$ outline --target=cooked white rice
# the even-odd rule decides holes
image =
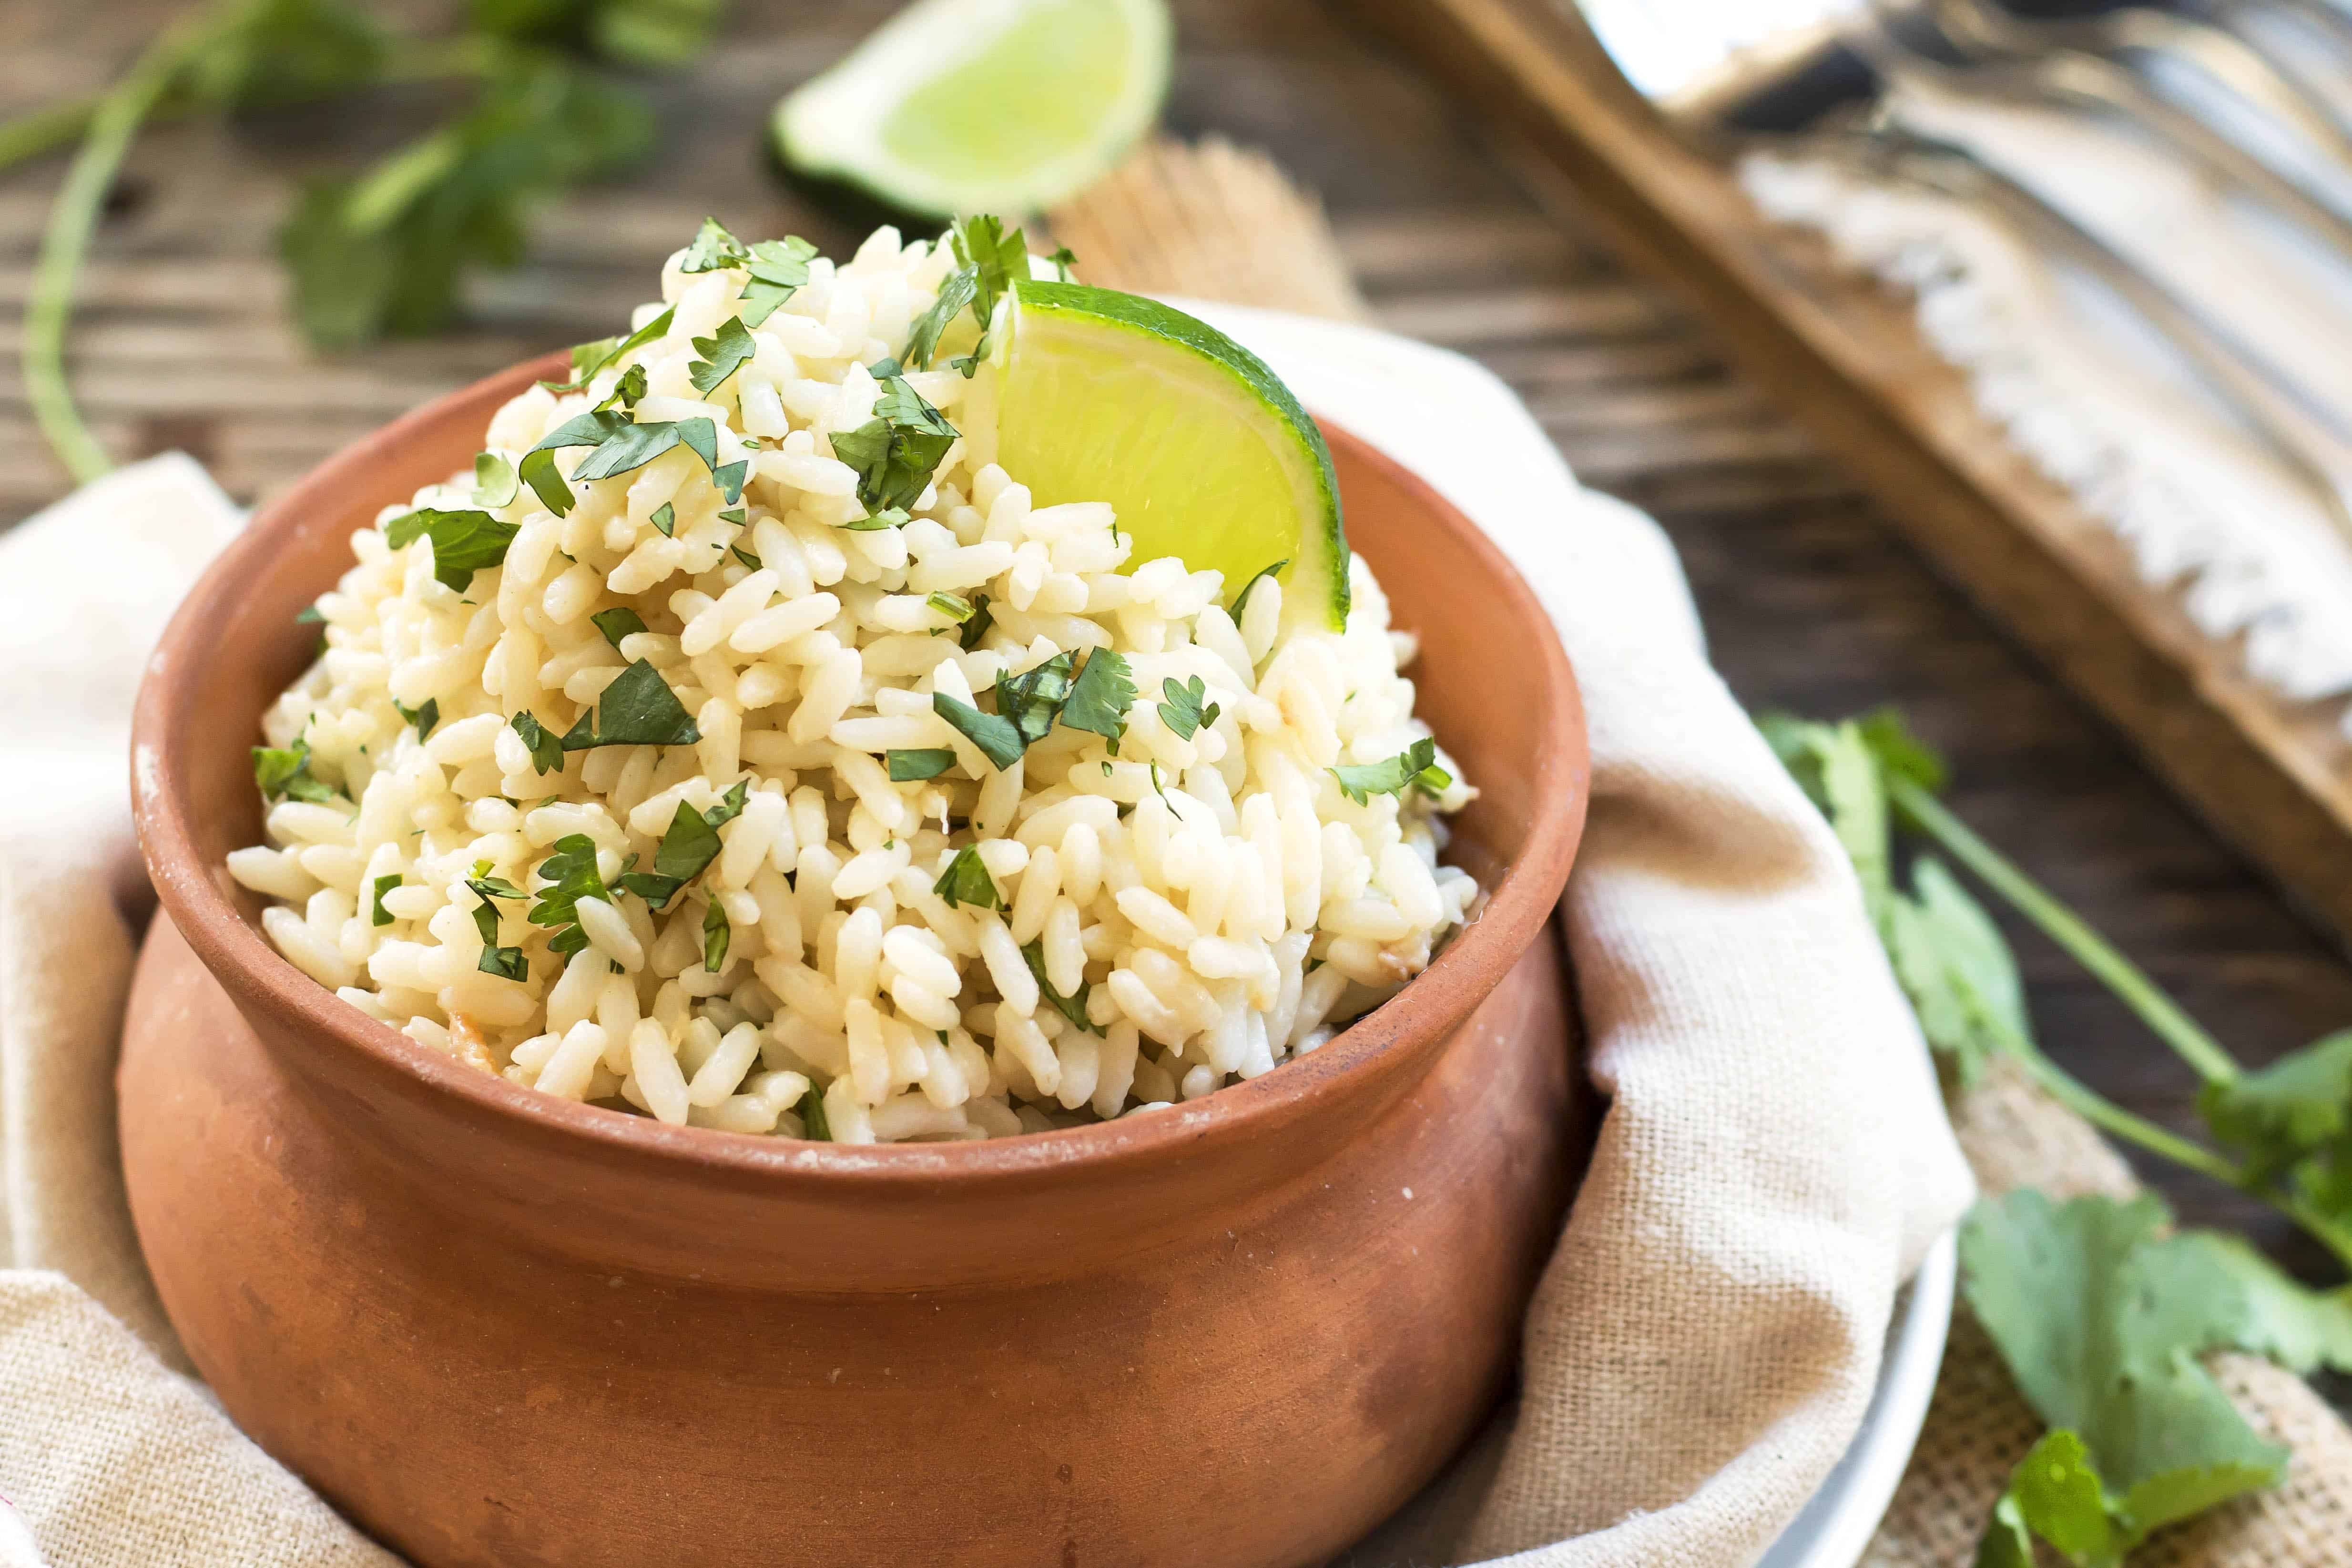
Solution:
[[[1330,767],[1383,762],[1426,735],[1400,668],[1414,649],[1360,560],[1347,632],[1281,631],[1281,584],[1261,581],[1234,619],[1221,578],[1169,558],[1133,564],[1107,504],[1045,506],[993,462],[985,385],[944,366],[906,378],[961,431],[903,527],[857,531],[856,471],[834,458],[829,435],[867,423],[877,395],[868,365],[897,353],[957,256],[883,227],[845,265],[812,261],[806,283],[753,332],[757,353],[708,398],[688,381],[695,346],[737,312],[744,270],[663,271],[670,329],[567,396],[534,386],[494,416],[486,443],[510,461],[606,396],[630,363],[647,374],[637,421],[712,419],[720,463],[749,459],[744,521],[735,523],[706,463],[681,446],[631,471],[575,485],[577,506],[558,518],[529,486],[486,508],[470,477],[419,492],[413,507],[487,510],[520,531],[461,595],[437,581],[431,535],[394,549],[383,531],[407,506],[352,536],[354,564],[322,599],[324,652],[264,718],[270,747],[308,746],[310,785],[268,806],[267,843],[229,856],[231,875],[269,900],[263,926],[280,953],[352,1005],[425,1044],[543,1092],[733,1131],[808,1136],[817,1110],[838,1142],[982,1137],[1059,1126],[1198,1097],[1313,1048],[1418,973],[1478,895],[1471,877],[1440,862],[1442,822],[1471,792],[1455,783],[1349,800]],[[932,708],[935,691],[982,707],[993,683],[1065,652],[1122,654],[1139,690],[1114,759],[1101,735],[1058,723],[1003,770]],[[510,717],[529,712],[559,736],[635,660],[648,661],[694,720],[698,741],[576,749],[543,775]],[[741,784],[717,856],[660,910],[616,885],[628,865],[651,866],[679,816],[718,809]],[[481,896],[468,881],[532,892],[560,839],[586,835],[608,897],[576,900],[568,959],[524,898]],[[1199,678],[1219,715],[1186,739],[1160,715],[1163,680]],[[1003,909],[945,900],[935,884],[971,845]],[[888,751],[948,747],[955,763],[932,780],[892,783]],[[985,596],[993,625],[966,651],[955,608]],[[620,606],[647,627],[611,641],[591,616]],[[713,971],[705,936],[723,920],[728,947]],[[411,720],[429,700],[438,711],[425,740]],[[483,970],[489,961],[528,965],[520,981]],[[978,327],[963,320],[950,336],[966,353]]]

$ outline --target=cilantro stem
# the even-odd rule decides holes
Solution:
[[[93,94],[33,111],[0,124],[0,171],[77,141],[86,133],[105,95]]]
[[[26,310],[22,371],[28,402],[43,434],[77,482],[87,482],[110,471],[113,462],[83,419],[73,397],[63,360],[76,281],[110,189],[141,123],[171,86],[190,54],[206,39],[216,21],[208,12],[167,29],[100,100],[82,143],[54,201],[38,257]]]
[[[2239,1077],[2241,1069],[2223,1047],[2143,972],[2078,916],[1977,835],[1917,783],[1898,775],[1887,779],[1888,797],[1905,817],[2010,902],[2048,937],[2103,983],[2207,1082],[2228,1082]]]

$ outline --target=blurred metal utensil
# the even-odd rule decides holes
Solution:
[[[2352,138],[2329,103],[2253,36],[2181,12],[2137,4],[2062,15],[2031,15],[2000,0],[1935,0],[1936,14],[1947,36],[1994,54],[2021,58],[2063,50],[2121,60],[2136,56],[2157,56],[2190,66],[2291,127],[2352,170]],[[2322,0],[2294,6],[2298,14],[2324,15],[2337,30],[2352,30],[2352,22]]]
[[[2307,481],[2340,531],[2352,539],[2352,439],[2327,405],[2193,303],[2182,299],[2050,202],[1967,148],[1906,130],[1885,111],[1888,69],[1914,57],[1892,43],[1866,0],[1693,0],[1664,16],[1651,0],[1575,0],[1576,7],[1610,58],[1679,132],[1713,153],[1776,141],[1979,203],[2017,227],[2028,239],[2099,279],[2180,353],[2204,382]]]

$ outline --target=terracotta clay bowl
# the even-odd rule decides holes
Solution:
[[[1485,793],[1459,820],[1460,846],[1494,893],[1483,915],[1396,998],[1307,1058],[1194,1103],[1106,1125],[977,1143],[856,1148],[693,1131],[535,1094],[431,1051],[339,1002],[274,953],[222,858],[261,836],[247,754],[263,708],[302,667],[315,634],[293,618],[347,563],[349,535],[384,505],[467,465],[492,409],[562,358],[524,365],[434,404],[333,459],[261,514],[194,589],[154,655],[137,707],[133,767],[138,827],[163,906],[140,965],[118,1085],[132,1212],[163,1301],[192,1357],[238,1425],[373,1535],[431,1568],[744,1564],[1174,1565],[1272,1568],[1321,1562],[1410,1496],[1454,1451],[1508,1379],[1521,1312],[1582,1158],[1563,970],[1546,924],[1580,835],[1589,779],[1573,677],[1531,594],[1474,528],[1423,484],[1341,431],[1330,432],[1354,542],[1380,571],[1400,625],[1421,632],[1420,707]]]

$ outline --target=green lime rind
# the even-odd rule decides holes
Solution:
[[[1230,598],[1261,571],[1280,564],[1286,626],[1319,625],[1342,631],[1349,606],[1349,552],[1334,464],[1320,429],[1280,378],[1253,353],[1203,321],[1149,298],[1076,283],[1016,281],[994,346],[1001,458],[1044,505],[1064,500],[1108,500],[1137,544],[1130,564],[1173,553],[1193,569],[1220,569]],[[1263,495],[1263,471],[1252,476],[1254,509],[1220,506],[1229,496],[1183,496],[1185,472],[1160,475],[1132,494],[1137,474],[1119,468],[1086,467],[1091,453],[1069,451],[1074,429],[1080,443],[1097,437],[1113,452],[1140,451],[1137,473],[1148,472],[1157,435],[1214,448],[1229,447],[1247,468],[1245,443],[1259,442],[1281,473],[1282,496]],[[1041,374],[1030,358],[1042,346],[1048,356],[1083,346],[1120,373],[1155,373],[1186,395],[1152,408],[1122,407],[1117,396],[1082,397],[1054,410],[1066,416],[1032,434],[1022,430],[1020,384]]]
[[[1174,36],[1165,0],[919,0],[858,45],[847,57],[777,103],[770,133],[779,161],[794,175],[850,186],[903,211],[943,218],[986,211],[1017,214],[1043,211],[1100,179],[1156,121],[1169,85]]]

